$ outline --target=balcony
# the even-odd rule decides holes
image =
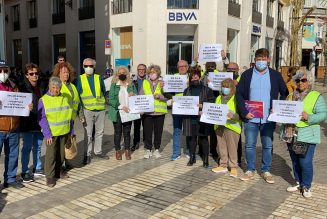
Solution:
[[[112,3],[112,13],[113,15],[118,14],[127,13],[132,12],[132,0],[114,0]]]
[[[229,1],[228,10],[228,14],[232,16],[240,18],[241,5],[232,1]]]
[[[56,13],[52,14],[52,24],[56,24],[65,23],[65,12],[58,12],[60,13]]]
[[[178,0],[167,0],[167,9],[199,9],[199,0],[182,0],[184,1]]]
[[[259,24],[263,23],[262,22],[262,13],[257,11],[253,11],[252,14],[252,22]]]
[[[95,11],[94,6],[89,7],[79,8],[79,20],[91,19],[95,17]]]
[[[280,20],[278,20],[277,25],[277,30],[283,31],[284,29],[284,22]]]
[[[267,15],[266,20],[266,26],[269,27],[273,28],[274,22],[274,18],[271,16]]]
[[[37,18],[29,18],[29,28],[36,28],[37,26]]]
[[[13,24],[13,30],[15,31],[19,31],[20,29],[20,22],[18,21],[14,21]]]

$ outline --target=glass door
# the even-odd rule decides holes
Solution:
[[[174,74],[178,72],[177,66],[177,62],[182,59],[187,61],[190,65],[193,59],[193,47],[194,42],[192,41],[168,41],[168,45],[167,70],[167,74]]]

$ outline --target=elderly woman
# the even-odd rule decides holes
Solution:
[[[312,80],[311,75],[304,71],[299,70],[293,78],[296,84],[296,90],[288,96],[288,100],[297,101],[303,101],[303,110],[300,122],[294,125],[285,125],[285,135],[284,140],[286,139],[289,152],[292,161],[294,177],[296,182],[296,185],[288,187],[286,191],[293,192],[300,190],[305,198],[308,198],[312,196],[311,187],[313,176],[313,158],[316,145],[321,143],[320,132],[321,132],[319,124],[327,118],[327,108],[323,96],[318,92],[312,89]],[[298,145],[294,142],[302,142],[303,149],[301,153],[295,149],[294,144]]]
[[[41,126],[43,134],[46,140],[45,168],[46,182],[47,186],[51,187],[55,186],[56,182],[56,178],[64,178],[62,175],[62,166],[64,159],[64,152],[65,144],[67,140],[69,133],[73,135],[72,116],[72,110],[70,106],[69,101],[66,96],[62,95],[60,92],[62,85],[62,81],[57,77],[51,77],[49,81],[49,91],[39,100],[38,109],[38,117],[39,125]]]
[[[153,155],[157,158],[162,157],[159,151],[161,143],[165,116],[167,112],[167,102],[166,104],[167,98],[163,94],[162,86],[159,80],[161,73],[161,68],[157,65],[150,65],[147,69],[148,78],[143,81],[142,87],[139,93],[141,95],[154,95],[154,112],[150,113],[144,113],[144,127],[143,132],[144,130],[145,144],[145,151],[144,158],[149,159],[152,155],[152,151],[153,145],[155,149]],[[152,143],[152,136],[154,133],[154,140]]]
[[[123,134],[124,140],[125,154],[126,160],[131,160],[130,143],[130,134],[132,123],[132,121],[122,123],[120,113],[126,112],[127,113],[129,112],[128,103],[128,97],[137,94],[136,89],[131,79],[128,69],[124,66],[120,66],[115,73],[111,83],[111,86],[109,94],[109,119],[113,122],[114,128],[114,141],[116,153],[116,160],[122,160],[121,143],[120,145],[122,133]]]
[[[200,116],[185,116],[183,122],[183,133],[187,138],[187,142],[190,142],[190,158],[187,164],[188,166],[192,166],[196,161],[195,154],[197,143],[198,141],[202,151],[203,167],[208,168],[209,164],[208,159],[209,150],[209,146],[208,137],[212,131],[213,125],[205,123],[200,122]],[[189,80],[189,87],[184,91],[183,96],[199,96],[199,107],[201,111],[202,109],[203,102],[210,102],[212,103],[216,100],[211,89],[201,83],[200,84],[201,72],[197,69],[192,69],[190,73]]]

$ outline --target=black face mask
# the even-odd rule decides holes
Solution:
[[[127,79],[125,78],[128,77],[124,74],[120,74],[122,75],[119,75],[118,79],[119,77],[119,80],[123,81]]]
[[[191,81],[191,85],[193,86],[197,86],[200,85],[200,81],[198,80],[194,80],[196,81]]]

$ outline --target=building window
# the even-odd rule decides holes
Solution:
[[[57,59],[59,55],[66,57],[66,41],[65,34],[58,34],[53,36],[53,53],[54,51],[53,58],[53,63],[57,63]]]
[[[278,20],[281,21],[283,20],[283,8],[282,4],[278,4]]]
[[[13,50],[14,60],[14,64],[17,69],[22,69],[22,47],[21,40],[19,39],[15,40],[13,40]]]
[[[256,50],[260,49],[259,48],[260,36],[259,36],[252,34],[251,37],[251,62],[254,62],[254,59]]]
[[[13,16],[13,30],[16,31],[20,30],[20,10],[19,5],[14,5],[16,6],[12,6]]]
[[[31,0],[33,1],[26,2],[28,3],[27,7],[28,13],[29,27],[32,28],[38,27],[37,26],[37,4],[36,0]]]
[[[88,31],[84,32],[80,32],[80,63],[82,64],[84,59],[87,58],[89,58],[96,59],[95,46],[95,31]]]
[[[273,0],[268,0],[267,5],[267,15],[271,17],[273,16]]]
[[[239,0],[229,0],[228,9],[228,14],[232,16],[238,17],[238,18],[240,17],[241,5],[239,4]]]
[[[199,0],[167,0],[167,8],[170,9],[198,9],[199,7]]]
[[[253,6],[252,10],[255,12],[260,12],[261,10],[260,11],[261,7],[261,1],[259,0],[253,0]]]
[[[118,14],[132,12],[132,0],[113,0],[112,3],[112,14]]]
[[[39,47],[38,38],[30,38],[29,41],[29,62],[30,62],[34,63],[38,65],[39,63]]]
[[[230,61],[235,62],[237,62],[237,58],[238,42],[238,30],[228,29],[227,34],[227,46],[228,50],[227,51],[227,55]]]
[[[268,37],[266,37],[266,47],[265,48],[269,50],[270,57],[272,57],[273,51],[272,45],[273,43],[273,39]]]
[[[80,0],[79,16],[79,20],[90,19],[94,18],[95,15],[94,0]]]
[[[65,22],[65,0],[53,0],[53,9],[52,20],[52,24],[66,23]]]
[[[312,0],[305,0],[304,7],[311,7],[312,5]]]

